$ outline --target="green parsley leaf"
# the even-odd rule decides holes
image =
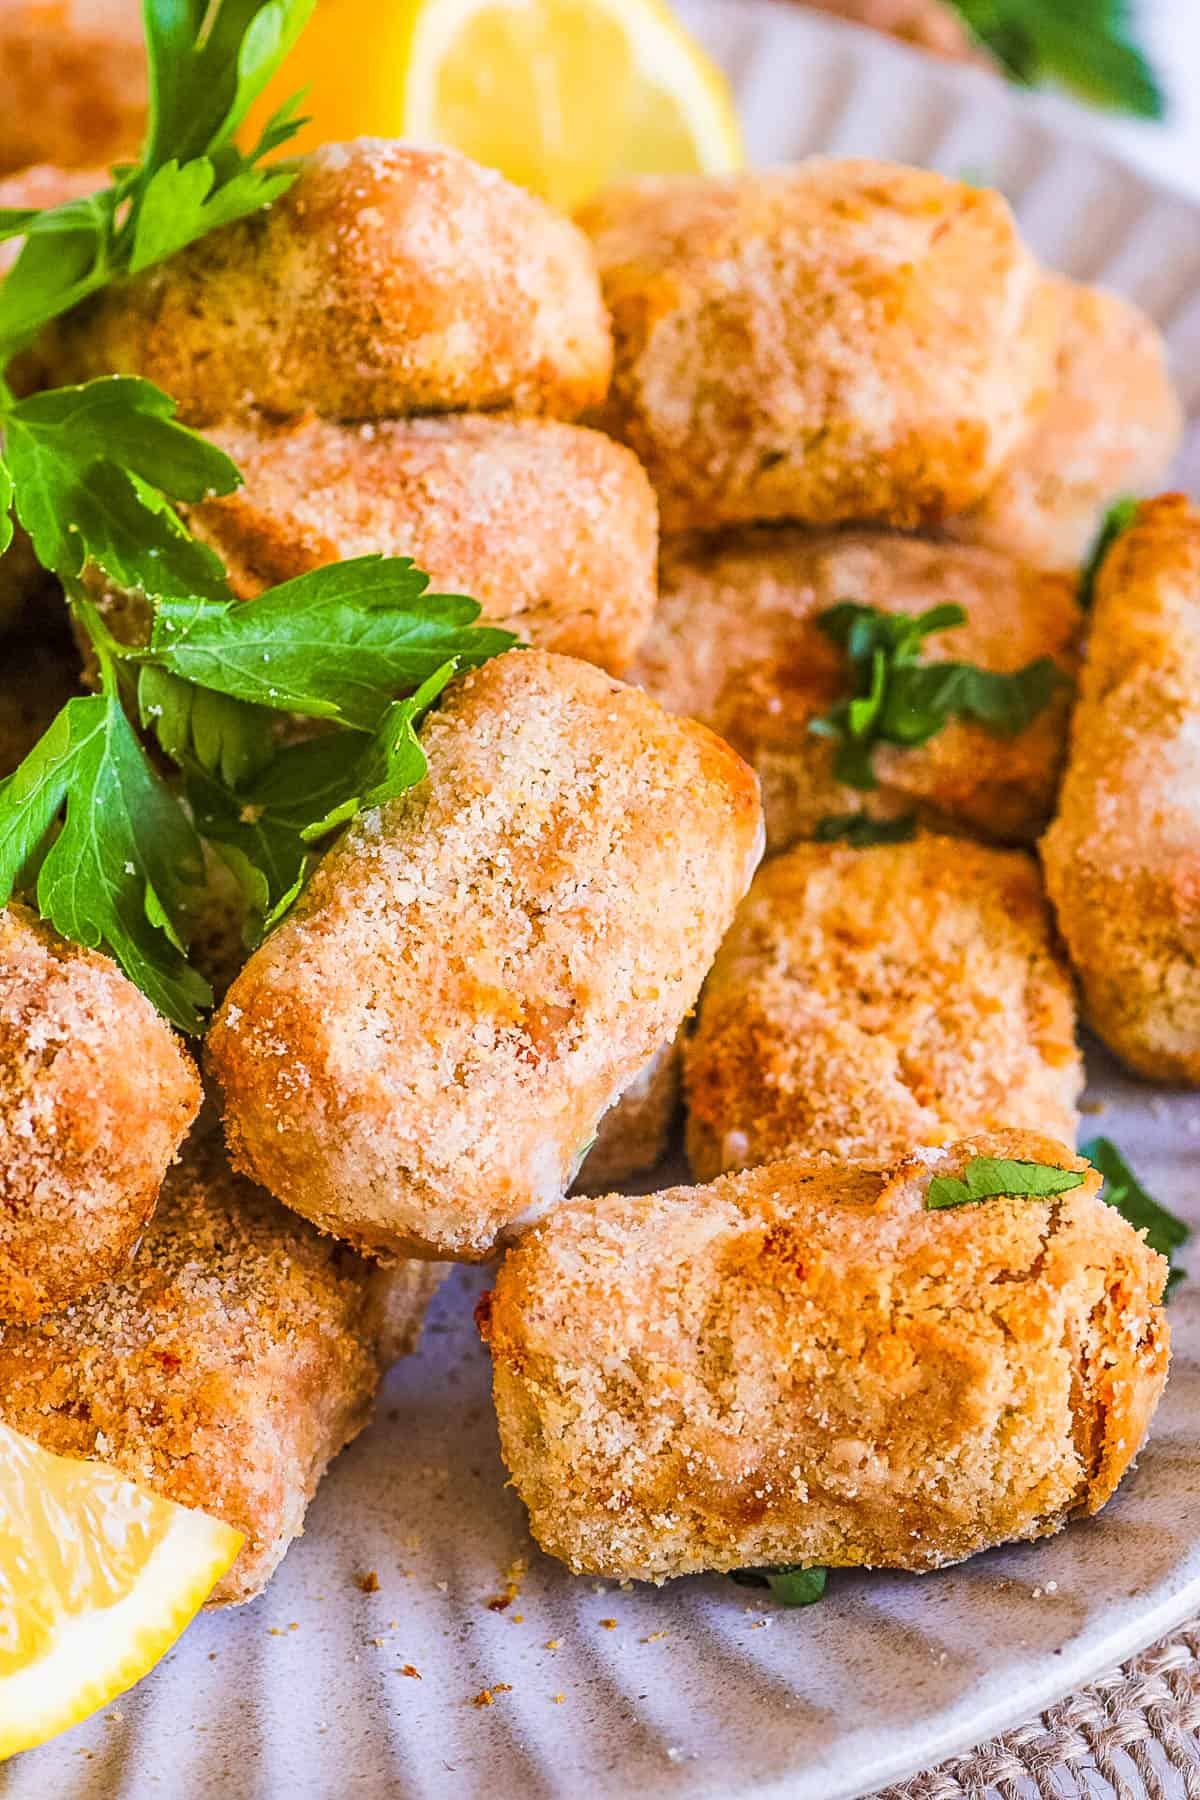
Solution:
[[[1186,1271],[1176,1261],[1175,1254],[1192,1236],[1191,1228],[1152,1197],[1142,1185],[1113,1141],[1101,1135],[1080,1147],[1080,1152],[1105,1178],[1100,1197],[1116,1209],[1137,1230],[1144,1233],[1147,1244],[1166,1258],[1171,1265],[1166,1287],[1167,1296],[1186,1276]]]
[[[998,735],[1013,736],[1031,723],[1065,679],[1051,658],[1039,658],[1011,674],[985,670],[967,662],[921,662],[923,642],[930,634],[962,625],[967,618],[961,607],[945,603],[916,616],[844,601],[818,615],[817,626],[844,652],[851,693],[826,715],[810,722],[810,731],[839,740],[834,769],[839,782],[868,792],[877,786],[872,753],[880,742],[911,749],[925,743],[955,717],[972,720]]]
[[[188,1033],[200,1030],[199,1008],[212,1001],[207,984],[186,964],[172,920],[186,911],[187,893],[202,880],[202,851],[191,824],[176,799],[150,767],[115,695],[106,692],[69,701],[38,745],[0,788],[0,906],[34,880],[37,911],[69,940],[111,952],[130,977],[174,1024]]]
[[[456,661],[447,661],[408,698],[390,705],[362,752],[352,773],[353,792],[301,830],[303,842],[311,843],[350,821],[361,811],[382,805],[418,784],[428,773],[427,759],[416,735],[416,728],[457,670]]]
[[[141,727],[152,730],[165,753],[181,766],[192,763],[230,789],[239,788],[265,768],[275,755],[276,717],[267,709],[254,707],[186,681],[149,664],[138,670],[137,699]]]
[[[1090,610],[1094,602],[1096,582],[1103,564],[1113,544],[1133,522],[1138,508],[1138,501],[1131,497],[1124,497],[1108,508],[1094,545],[1080,578],[1079,604],[1085,612]]]
[[[230,141],[252,103],[287,55],[311,13],[316,0],[219,0],[215,8],[205,0],[143,0],[150,81],[150,123],[145,161],[152,172],[172,160],[196,158]]]
[[[855,848],[864,848],[908,842],[916,836],[916,814],[909,814],[894,819],[876,820],[860,812],[843,815],[830,815],[818,821],[813,833],[813,841],[826,843],[842,841]]]
[[[750,1568],[731,1572],[729,1578],[739,1585],[769,1589],[773,1597],[783,1605],[797,1607],[810,1605],[822,1599],[826,1588],[827,1570],[823,1567],[805,1567],[798,1565],[782,1565],[758,1569]]]
[[[473,668],[516,642],[512,633],[474,623],[482,610],[473,599],[427,593],[428,578],[407,559],[369,556],[317,569],[247,602],[167,600],[158,607],[149,647],[135,657],[239,700],[302,715],[336,719],[360,731],[373,731],[396,693],[427,679],[451,659]]]
[[[1134,39],[1131,10],[1126,0],[952,0],[975,36],[991,51],[1012,79],[1025,85],[1054,80],[1096,105],[1149,118],[1161,118],[1165,110],[1164,95],[1154,71]]]
[[[1082,1185],[1086,1178],[1085,1173],[1032,1162],[1001,1158],[975,1157],[967,1165],[962,1179],[937,1175],[930,1181],[924,1203],[925,1210],[948,1209],[994,1197],[1051,1197]]]
[[[155,594],[223,597],[229,592],[220,560],[185,531],[164,496],[189,502],[232,491],[241,481],[236,467],[222,451],[176,421],[174,403],[154,385],[138,378],[108,377],[82,385],[43,392],[13,404],[3,415],[6,460],[15,492],[16,511],[43,566],[65,579],[75,578],[91,562],[123,588]]]

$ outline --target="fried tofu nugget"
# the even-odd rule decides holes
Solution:
[[[430,775],[417,789],[360,817],[321,864],[294,913],[256,952],[229,991],[208,1038],[209,1064],[223,1091],[227,1133],[236,1164],[317,1225],[370,1251],[477,1260],[492,1254],[500,1235],[562,1198],[600,1118],[688,1011],[761,853],[761,817],[754,775],[723,742],[586,664],[536,651],[511,651],[454,683],[421,732]]]
[[[1181,437],[1183,412],[1168,371],[1164,341],[1152,321],[1135,306],[1111,293],[1055,277],[1065,322],[1053,395],[1041,420],[989,493],[969,512],[947,522],[946,532],[959,541],[987,544],[1038,567],[1072,572],[1086,562],[1108,507],[1123,495],[1150,492],[1164,479]]]
[[[0,0],[0,172],[47,161],[70,168],[129,159],[136,154],[145,123],[147,88],[142,12],[139,0]]]
[[[1106,1503],[1141,1444],[1166,1378],[1169,1336],[1160,1301],[1167,1265],[1098,1194],[1099,1176],[1059,1144],[1016,1131],[913,1154],[886,1172],[784,1160],[694,1189],[572,1202],[523,1240],[503,1262],[479,1320],[491,1347],[502,1450],[540,1546],[578,1572],[655,1581],[698,1571],[782,1564],[934,1569],[1003,1542],[1041,1537]],[[1049,1199],[1000,1197],[947,1210],[925,1210],[931,1176],[957,1176],[975,1156],[1012,1158],[1085,1173],[1083,1184]]]
[[[148,376],[171,394],[186,422],[204,426],[258,408],[285,416],[312,410],[328,418],[369,419],[412,412],[509,407],[519,412],[569,418],[603,399],[611,367],[611,337],[588,244],[576,227],[540,200],[454,151],[364,139],[323,147],[305,159],[298,181],[271,208],[212,232],[167,262],[94,297],[47,332],[40,350],[56,384],[113,372]]]
[[[1200,509],[1179,494],[1142,504],[1130,529],[1117,539],[1098,576],[1091,628],[1057,817],[1041,843],[1047,886],[1081,987],[1085,1014],[1098,1035],[1134,1070],[1153,1079],[1200,1083]]]
[[[651,1169],[663,1158],[679,1106],[682,1044],[677,1037],[659,1049],[599,1122],[595,1141],[585,1157],[574,1186],[574,1192],[594,1193],[613,1190],[633,1175]]]
[[[239,491],[189,510],[190,527],[222,556],[240,598],[325,564],[371,553],[411,556],[437,590],[470,594],[488,618],[513,630],[537,647],[584,658],[619,674],[629,661],[649,623],[656,597],[657,515],[653,491],[634,454],[599,433],[552,421],[485,415],[459,415],[346,426],[312,417],[282,428],[230,426],[211,435],[239,466],[246,483]]]
[[[0,1319],[30,1320],[67,1305],[119,1271],[130,1256],[153,1211],[161,1182],[201,1104],[201,1088],[194,1064],[161,1016],[111,959],[65,941],[23,906],[0,910]]]
[[[689,1160],[698,1181],[784,1156],[833,1155],[879,1168],[917,1144],[939,1144],[1008,1125],[1074,1142],[1083,1078],[1070,973],[1056,950],[1038,866],[1029,854],[923,834],[911,843],[858,850],[839,845],[802,844],[760,869],[707,978],[696,1031],[686,1047]]]
[[[1004,842],[1033,842],[1051,813],[1065,747],[1070,691],[1067,683],[1023,732],[1003,737],[974,722],[954,720],[922,746],[907,749],[882,745],[873,756],[878,789],[865,792],[839,783],[834,774],[835,745],[810,728],[845,692],[842,653],[816,625],[817,615],[844,600],[914,615],[940,602],[959,604],[968,622],[925,639],[923,657],[967,661],[997,672],[1012,671],[1041,656],[1053,657],[1066,677],[1074,674],[1080,618],[1074,581],[1025,568],[993,551],[930,543],[877,532],[809,533],[791,527],[742,531],[711,542],[683,539],[667,544],[660,569],[660,602],[652,626],[627,675],[672,711],[702,720],[729,741],[755,767],[762,784],[769,847],[775,851],[813,832],[822,819],[861,812],[877,819],[916,811],[921,819]]]
[[[0,1419],[57,1454],[103,1460],[180,1504],[206,1511],[245,1533],[246,1543],[209,1600],[210,1605],[239,1604],[260,1592],[302,1527],[306,1508],[329,1461],[366,1425],[381,1374],[395,1355],[414,1347],[428,1300],[444,1272],[431,1263],[381,1270],[323,1237],[230,1171],[217,1138],[192,1143],[164,1186],[162,1201],[131,1269],[51,1322],[0,1327]]]
[[[577,216],[593,241],[616,340],[615,377],[599,422],[639,453],[659,494],[664,530],[709,529],[736,522],[790,518],[818,525],[861,520],[915,528],[971,505],[991,487],[1049,397],[1059,325],[1057,308],[1000,195],[915,169],[875,161],[814,159],[792,167],[720,177],[679,176],[636,179],[602,194]]]

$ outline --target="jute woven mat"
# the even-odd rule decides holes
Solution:
[[[884,1790],[874,1800],[1200,1800],[1200,1622],[1199,1618],[1127,1664],[1053,1707],[1034,1721],[907,1782]]]

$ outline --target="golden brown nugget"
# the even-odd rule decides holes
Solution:
[[[1146,502],[1107,556],[1096,584],[1094,611],[1057,817],[1041,844],[1047,884],[1081,989],[1085,1014],[1097,1033],[1132,1069],[1153,1079],[1200,1083],[1200,510],[1179,494]]]
[[[581,657],[618,673],[626,666],[649,624],[656,596],[657,516],[653,491],[634,454],[598,433],[556,422],[484,414],[343,425],[311,417],[287,427],[230,426],[212,435],[238,465],[246,482],[237,492],[190,510],[190,527],[222,556],[240,598],[328,563],[371,553],[410,556],[430,577],[434,590],[471,594],[488,617],[540,648]]]
[[[611,393],[598,421],[639,453],[659,494],[664,530],[709,530],[728,523],[787,518],[820,525],[858,519],[914,528],[971,505],[993,484],[1049,396],[1059,327],[1058,311],[1002,197],[928,172],[875,161],[814,159],[791,167],[722,177],[649,177],[619,185],[583,208],[578,219],[593,241],[614,329],[616,356]]]
[[[917,1144],[934,1145],[1010,1125],[1074,1143],[1084,1071],[1075,1040],[1075,1008],[1070,973],[1055,947],[1038,865],[1029,854],[923,834],[910,843],[859,850],[840,845],[802,844],[760,869],[707,978],[696,1031],[685,1051],[689,1160],[697,1181],[785,1156],[830,1154],[879,1168]]]
[[[45,1312],[62,1308],[118,1272],[128,1260],[154,1209],[161,1182],[199,1108],[202,1094],[194,1064],[161,1016],[110,958],[66,942],[23,906],[0,910],[0,1319],[36,1319]]]
[[[581,1167],[572,1191],[585,1193],[604,1192],[617,1188],[631,1176],[653,1168],[663,1158],[679,1105],[682,1043],[678,1037],[659,1049],[598,1123],[596,1138]]]
[[[239,1604],[260,1592],[303,1525],[306,1508],[329,1461],[366,1425],[381,1374],[395,1354],[414,1347],[426,1305],[444,1271],[432,1264],[382,1271],[328,1240],[230,1171],[218,1139],[190,1145],[164,1186],[161,1203],[132,1268],[52,1322],[0,1327],[0,1418],[54,1453],[99,1458],[168,1498],[218,1517],[244,1534],[247,1541],[208,1604]]]
[[[562,1198],[601,1117],[689,1010],[761,852],[761,817],[754,775],[722,741],[583,663],[537,651],[512,651],[454,683],[421,732],[430,777],[415,790],[361,817],[323,861],[295,911],[255,954],[230,989],[208,1038],[209,1065],[223,1089],[226,1130],[236,1164],[321,1227],[370,1251],[477,1260],[492,1254],[498,1238]]]
[[[1065,747],[1070,691],[1066,684],[1022,733],[1005,738],[974,722],[953,720],[926,744],[909,750],[882,744],[873,757],[879,788],[866,792],[839,783],[834,774],[835,745],[810,729],[846,691],[842,653],[816,625],[817,615],[843,601],[916,614],[943,601],[963,606],[968,622],[925,639],[923,657],[969,661],[996,672],[1012,671],[1041,656],[1052,656],[1066,676],[1074,674],[1080,617],[1073,580],[1024,568],[994,551],[925,542],[877,532],[809,533],[791,527],[742,531],[712,542],[683,539],[666,545],[660,569],[660,602],[649,633],[627,675],[672,711],[700,719],[728,740],[755,767],[762,784],[769,847],[775,851],[812,834],[823,818],[862,812],[874,818],[916,812],[922,820],[1005,842],[1032,842],[1051,813]]]
[[[142,16],[139,0],[0,0],[0,172],[46,161],[69,167],[128,160],[136,155],[145,124],[147,89]]]
[[[692,1572],[785,1564],[932,1569],[1005,1542],[1040,1537],[1105,1504],[1140,1446],[1166,1378],[1169,1337],[1160,1299],[1168,1266],[1098,1194],[1099,1176],[1059,1144],[1016,1131],[913,1154],[885,1173],[792,1160],[657,1195],[572,1202],[533,1232],[505,1259],[480,1322],[492,1351],[502,1450],[539,1544],[578,1572],[655,1581]],[[1050,1199],[1000,1197],[947,1210],[924,1210],[931,1175],[957,1176],[975,1156],[1006,1157],[1087,1172],[1084,1184]]]
[[[330,418],[367,419],[414,412],[509,407],[521,413],[570,418],[604,398],[611,362],[610,333],[588,244],[577,228],[538,199],[454,151],[362,138],[316,150],[287,194],[270,208],[211,233],[167,262],[98,295],[46,334],[41,353],[56,384],[114,372],[147,376],[170,393],[187,423],[202,425],[243,416],[251,407],[286,416],[310,410]]]
[[[1180,441],[1183,414],[1168,371],[1164,341],[1152,321],[1133,304],[1101,290],[1055,277],[1053,284],[1061,293],[1065,323],[1054,392],[1043,417],[989,493],[971,510],[946,524],[947,533],[960,541],[987,544],[1038,567],[1072,572],[1086,562],[1108,507],[1124,495],[1152,491],[1164,478]]]

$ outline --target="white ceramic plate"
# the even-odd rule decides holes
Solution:
[[[470,1321],[480,1277],[461,1275],[442,1292],[421,1355],[393,1372],[374,1427],[338,1462],[269,1593],[241,1613],[202,1617],[160,1669],[107,1714],[0,1772],[7,1800],[385,1800],[479,1796],[744,1795],[833,1800],[870,1791],[1017,1722],[1200,1609],[1200,1285],[1185,1285],[1171,1305],[1176,1352],[1169,1390],[1138,1469],[1103,1515],[1041,1545],[992,1554],[936,1576],[834,1576],[822,1605],[793,1614],[715,1577],[630,1593],[573,1578],[534,1550],[498,1459],[485,1362]],[[1011,196],[1036,247],[1053,265],[1132,293],[1167,327],[1192,419],[1190,470],[1200,486],[1200,210],[1129,171],[983,75],[937,66],[881,40],[754,0],[692,0],[688,15],[738,82],[753,156],[772,162],[818,150],[880,154],[994,181]],[[1156,1193],[1200,1224],[1194,1173],[1200,1153],[1200,1097],[1166,1096],[1122,1081],[1095,1056],[1092,1088],[1107,1110],[1094,1124],[1123,1144]],[[489,1610],[515,1562],[530,1564],[506,1610]],[[364,1595],[354,1577],[374,1569],[380,1591]]]

